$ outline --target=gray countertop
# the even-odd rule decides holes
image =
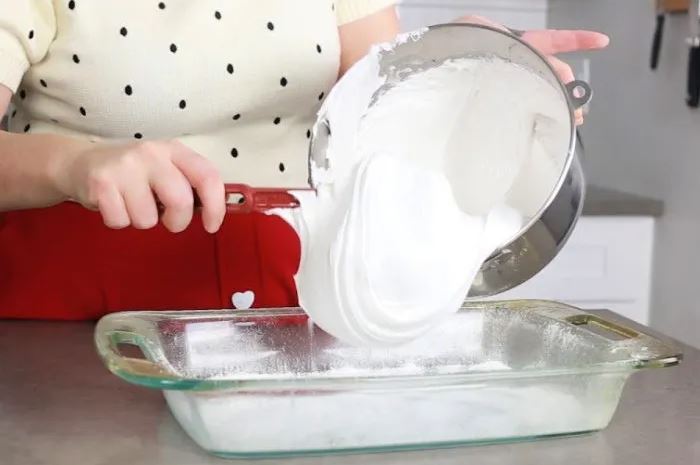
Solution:
[[[92,323],[13,322],[0,320],[0,462],[4,465],[179,465],[249,463],[223,460],[208,456],[194,445],[171,417],[160,393],[128,384],[106,372],[95,354],[92,343]],[[418,452],[359,456],[324,457],[252,462],[258,464],[275,463],[333,465],[376,464],[381,465],[455,464],[501,465],[505,463],[543,465],[687,465],[700,463],[700,351],[685,346],[686,361],[678,367],[635,374],[627,385],[618,411],[609,429],[592,435],[525,443]]]
[[[622,192],[617,190],[593,185],[587,187],[586,199],[584,204],[583,215],[590,216],[647,216],[658,217],[662,215],[664,211],[664,204],[662,201],[644,196]]]

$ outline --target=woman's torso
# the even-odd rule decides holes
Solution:
[[[331,0],[288,1],[150,0],[53,1],[34,0],[19,7],[28,15],[33,4],[53,4],[56,25],[55,38],[43,37],[51,27],[32,26],[34,47],[46,47],[46,54],[26,74],[15,97],[9,125],[13,132],[56,133],[107,140],[178,139],[212,161],[228,182],[242,182],[260,186],[300,186],[307,182],[308,133],[323,98],[336,80],[340,53],[336,16]],[[293,277],[300,256],[296,234],[279,218],[262,215],[242,215],[226,218],[221,232],[214,236],[206,234],[197,218],[186,232],[174,237],[161,226],[149,231],[112,231],[101,225],[99,214],[66,204],[45,210],[10,212],[0,216],[0,317],[73,319],[94,318],[112,311],[130,309],[223,308],[244,304],[255,307],[295,305],[296,295]]]
[[[11,131],[52,132],[86,135],[99,139],[162,139],[177,138],[212,161],[228,182],[244,182],[255,185],[299,187],[307,181],[308,132],[322,100],[337,78],[339,55],[338,27],[332,0],[306,0],[298,3],[285,0],[253,1],[191,0],[132,0],[72,1],[53,1],[56,32],[44,58],[27,72],[15,99],[17,112],[10,122]],[[38,28],[33,41],[41,45],[42,29]]]

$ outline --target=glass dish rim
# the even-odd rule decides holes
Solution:
[[[248,318],[306,317],[302,309],[295,307],[268,309],[236,310],[131,311],[108,314],[100,320],[95,329],[95,342],[98,354],[108,369],[117,376],[131,383],[155,389],[198,391],[234,390],[238,392],[265,390],[331,391],[353,389],[420,388],[455,385],[500,380],[632,372],[645,369],[675,366],[681,362],[683,355],[675,344],[646,334],[643,329],[630,328],[562,303],[538,300],[465,302],[459,312],[484,311],[490,308],[505,308],[516,311],[529,311],[539,316],[579,326],[585,321],[603,325],[608,329],[627,337],[620,343],[626,343],[628,348],[636,348],[646,355],[612,362],[600,362],[578,367],[550,369],[532,368],[503,371],[468,371],[448,373],[408,374],[388,374],[372,376],[315,376],[293,377],[281,375],[280,377],[268,376],[252,379],[237,379],[234,373],[221,377],[184,377],[167,368],[167,363],[158,363],[152,341],[132,329],[119,330],[119,324],[141,322],[147,325],[155,321],[200,321],[204,320],[233,321]],[[115,347],[122,343],[139,346],[149,360],[123,357]]]

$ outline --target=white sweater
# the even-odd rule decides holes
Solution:
[[[361,18],[393,3],[389,0],[208,0],[0,0],[0,82],[15,92],[9,126],[12,132],[50,132],[101,139],[178,139],[214,162],[227,182],[243,182],[258,186],[298,187],[306,184],[309,131],[321,101],[336,81],[340,51],[337,25]]]

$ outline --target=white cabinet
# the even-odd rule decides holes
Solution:
[[[555,259],[543,271],[526,283],[497,297],[511,299],[527,298],[557,300],[584,308],[607,308],[642,324],[649,324],[650,300],[655,219],[651,217],[587,216],[581,218],[570,240]]]
[[[403,30],[412,30],[423,26],[447,22],[468,14],[484,16],[495,21],[516,29],[538,29],[545,28],[547,23],[547,0],[402,0],[399,5],[399,12]]]

